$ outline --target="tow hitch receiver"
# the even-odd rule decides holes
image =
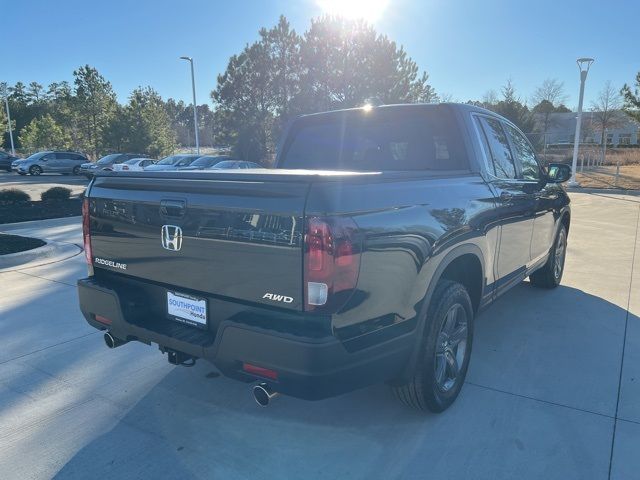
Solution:
[[[196,362],[196,357],[194,357],[185,353],[162,347],[159,348],[163,353],[167,353],[168,357],[168,362],[175,365],[189,367],[194,366]]]

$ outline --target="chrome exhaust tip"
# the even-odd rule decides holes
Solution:
[[[266,383],[260,383],[252,388],[253,395],[255,400],[257,404],[263,407],[267,407],[272,399],[273,399],[279,395],[278,392],[273,391]]]
[[[118,347],[128,342],[113,336],[110,332],[106,332],[104,335],[104,340],[107,347],[111,349]]]

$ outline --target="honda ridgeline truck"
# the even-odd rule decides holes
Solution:
[[[561,282],[570,223],[569,197],[559,184],[570,177],[570,167],[558,164],[542,166],[527,138],[509,121],[486,110],[462,104],[378,106],[301,116],[291,123],[281,140],[274,169],[155,172],[100,172],[89,185],[83,205],[84,246],[90,275],[78,282],[80,308],[89,324],[105,332],[106,345],[113,348],[131,341],[157,344],[172,364],[190,365],[200,358],[211,362],[226,376],[253,384],[256,401],[265,406],[277,392],[309,400],[327,398],[378,382],[388,382],[402,401],[415,408],[440,412],[452,404],[462,388],[472,348],[474,319],[478,311],[527,277],[536,287],[553,288]]]

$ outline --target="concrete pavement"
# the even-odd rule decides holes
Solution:
[[[0,478],[272,478],[470,478],[621,479],[638,478],[640,470],[640,246],[638,237],[640,197],[573,193],[573,214],[564,284],[554,291],[536,290],[525,281],[480,315],[476,324],[474,350],[467,382],[457,403],[442,415],[419,414],[402,406],[382,384],[333,399],[311,403],[283,396],[266,410],[255,406],[246,385],[219,377],[212,366],[200,361],[194,368],[171,367],[155,348],[133,343],[112,351],[105,348],[100,333],[85,325],[77,306],[75,280],[86,273],[82,254],[59,262],[0,273],[0,339]],[[3,232],[46,237],[81,245],[80,219],[63,219],[0,227]]]

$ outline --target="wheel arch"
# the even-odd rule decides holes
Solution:
[[[571,210],[567,209],[561,214],[559,223],[560,225],[564,225],[568,234],[569,233],[571,218]]]
[[[465,285],[471,282],[473,293],[468,290],[472,301],[474,312],[478,310],[482,302],[485,283],[485,274],[486,270],[484,256],[480,248],[474,244],[462,244],[453,249],[441,260],[429,282],[426,292],[419,309],[417,325],[415,331],[415,340],[412,353],[405,369],[400,377],[400,381],[409,377],[418,360],[424,339],[424,331],[427,321],[426,314],[437,284],[440,280],[445,279],[456,281]],[[464,277],[465,267],[473,264],[473,276]],[[479,282],[478,286],[475,282]]]

